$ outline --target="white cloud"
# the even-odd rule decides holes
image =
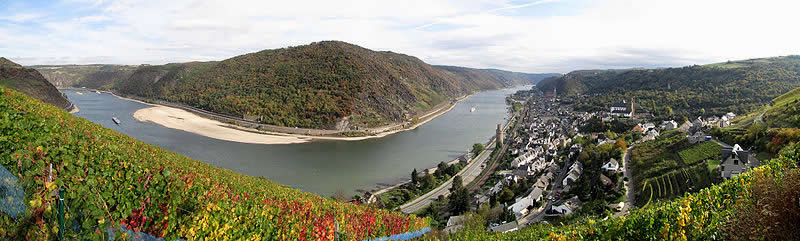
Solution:
[[[540,14],[551,6],[575,2],[547,0],[506,2],[487,0],[437,0],[381,1],[374,0],[320,1],[297,0],[289,1],[232,0],[226,1],[199,0],[149,1],[120,0],[115,2],[91,1],[77,5],[101,8],[100,12],[67,20],[44,22],[39,30],[10,25],[0,25],[0,41],[7,56],[27,59],[23,64],[57,63],[86,63],[100,61],[129,64],[178,62],[200,60],[219,60],[248,52],[303,44],[323,40],[342,40],[377,50],[389,50],[419,57],[428,63],[477,67],[490,67],[529,72],[564,72],[576,69],[675,66],[757,57],[773,56],[799,53],[800,32],[794,30],[795,23],[800,22],[800,16],[794,13],[800,6],[800,1],[725,1],[719,0],[697,1],[682,0],[664,1],[644,1],[610,0],[562,13]],[[36,16],[13,16],[16,20],[25,21],[40,18]],[[509,11],[529,13],[510,15]]]

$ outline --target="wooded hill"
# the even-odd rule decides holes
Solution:
[[[4,86],[16,90],[41,101],[69,111],[73,108],[72,104],[49,82],[35,69],[26,68],[0,56],[0,86]]]
[[[727,62],[701,66],[697,65],[678,68],[654,69],[604,70],[575,71],[563,76],[545,79],[538,85],[541,90],[551,92],[555,87],[560,95],[586,95],[590,98],[578,98],[579,109],[588,110],[601,110],[614,103],[635,98],[637,104],[659,117],[694,117],[698,115],[722,114],[732,111],[736,113],[747,113],[770,102],[774,98],[800,85],[800,55]]]
[[[116,84],[127,79],[139,66],[115,65],[36,65],[29,67],[37,70],[49,81],[58,88],[77,87],[83,87],[95,89],[109,90]]]
[[[251,115],[261,117],[263,123],[281,126],[345,130],[350,129],[381,126],[394,122],[408,121],[438,105],[481,90],[496,89],[539,80],[542,76],[495,70],[482,70],[458,67],[442,66],[436,67],[427,64],[415,57],[386,51],[374,51],[351,44],[338,41],[324,41],[301,46],[269,50],[242,55],[218,62],[198,62],[139,67],[129,78],[115,87],[120,93],[180,103],[218,113],[235,116]]]

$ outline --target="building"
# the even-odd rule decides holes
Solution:
[[[450,233],[454,233],[460,230],[464,227],[463,222],[467,220],[467,216],[463,215],[459,215],[461,216],[450,216],[447,222],[446,226],[443,231]]]
[[[583,171],[582,166],[579,162],[575,162],[570,168],[570,169],[567,176],[566,176],[562,182],[562,185],[565,186],[571,185],[573,183],[581,176],[582,172]]]
[[[746,171],[751,168],[759,166],[760,162],[755,158],[754,154],[748,151],[743,150],[737,143],[732,147],[727,147],[722,149],[721,159],[721,163],[719,164],[719,168],[722,178],[730,179]]]
[[[503,138],[503,133],[502,124],[497,124],[496,136],[496,140],[498,143],[502,143],[504,139]]]
[[[558,216],[564,215],[568,215],[570,214],[579,207],[580,207],[581,203],[577,196],[569,199],[554,203],[551,208],[551,212],[549,212]]]
[[[660,126],[662,130],[666,131],[678,128],[678,123],[673,120],[669,120],[671,121],[664,121],[661,126]]]
[[[619,164],[617,160],[613,158],[611,158],[608,162],[601,167],[603,170],[611,172],[617,172],[619,168]]]
[[[703,131],[699,130],[698,130],[691,135],[686,136],[689,143],[694,144],[710,140],[710,136],[707,136]]]
[[[488,231],[505,233],[510,232],[516,231],[520,228],[519,227],[515,220],[514,222],[511,222],[496,226],[491,227]]]

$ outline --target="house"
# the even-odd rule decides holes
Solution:
[[[737,115],[732,112],[729,112],[724,116],[727,117],[728,120],[733,120],[736,116]]]
[[[689,143],[693,144],[702,142],[706,141],[706,136],[704,132],[699,130],[694,133],[694,134],[686,136]]]
[[[504,186],[503,180],[499,180],[491,189],[490,187],[489,191],[488,191],[490,195],[494,195],[502,191],[502,190]]]
[[[515,203],[508,207],[515,216],[518,219],[526,215],[530,212],[529,208],[530,208],[536,203],[543,199],[543,189],[536,187],[534,187],[532,191],[526,196],[518,199]]]
[[[610,110],[610,114],[616,116],[632,117],[635,115],[634,112],[633,106],[631,103],[630,105],[624,102],[620,102],[622,103],[616,103],[611,105]]]
[[[617,160],[613,158],[611,158],[608,162],[601,167],[603,170],[611,172],[617,172],[619,168],[619,164]]]
[[[660,127],[661,129],[665,131],[674,129],[678,128],[678,123],[673,120],[669,120],[671,121],[664,121]]]
[[[523,165],[530,163],[536,156],[535,152],[527,152],[515,158],[511,163],[511,167],[516,168],[517,168]]]
[[[719,164],[719,168],[722,178],[730,179],[746,171],[750,168],[756,167],[760,165],[760,162],[755,158],[754,154],[749,151],[743,150],[737,143],[732,147],[727,147],[722,149],[721,159],[721,163]]]
[[[443,231],[450,233],[454,233],[460,230],[464,227],[463,224],[467,219],[467,216],[463,215],[459,215],[461,216],[450,216],[448,220],[445,228]]]
[[[499,232],[504,233],[516,231],[520,228],[519,227],[516,221],[512,221],[514,222],[510,222],[500,225],[489,228],[489,231],[495,232]]]
[[[693,121],[692,124],[696,126],[706,126],[708,124],[707,120],[703,120],[701,116],[697,116],[699,117]]]
[[[679,131],[684,132],[684,133],[688,132],[690,128],[696,125],[697,124],[692,123],[687,120],[682,124],[679,127]],[[699,121],[703,121],[699,119],[697,120],[695,122]],[[697,125],[699,126],[703,126],[702,123],[701,125]]]
[[[579,178],[583,171],[582,166],[579,162],[575,162],[570,168],[570,169],[567,175],[562,182],[562,185],[565,186],[571,185],[573,183]]]
[[[551,208],[551,213],[558,215],[569,215],[579,207],[580,207],[581,203],[577,196],[566,200],[554,203]]]
[[[527,196],[518,200],[513,204],[506,209],[508,209],[514,214],[517,219],[518,219],[528,214],[529,210],[527,208],[533,205],[534,201],[531,197]]]
[[[651,123],[647,122],[649,123],[646,123],[642,124],[642,128],[646,131],[653,129],[655,129],[655,124]]]

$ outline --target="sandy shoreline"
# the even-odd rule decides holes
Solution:
[[[314,136],[269,132],[237,126],[205,118],[185,110],[161,105],[156,105],[118,96],[118,98],[135,101],[153,106],[153,107],[138,110],[132,115],[136,120],[144,122],[150,121],[168,128],[181,130],[211,138],[235,142],[257,144],[291,144],[304,143],[316,140],[336,140],[353,141],[384,137],[389,135],[408,130],[412,130],[443,114],[447,113],[455,107],[457,103],[472,95],[468,95],[460,98],[444,110],[441,109],[427,113],[421,116],[422,120],[410,127],[383,132],[373,135],[357,137],[336,137]]]

